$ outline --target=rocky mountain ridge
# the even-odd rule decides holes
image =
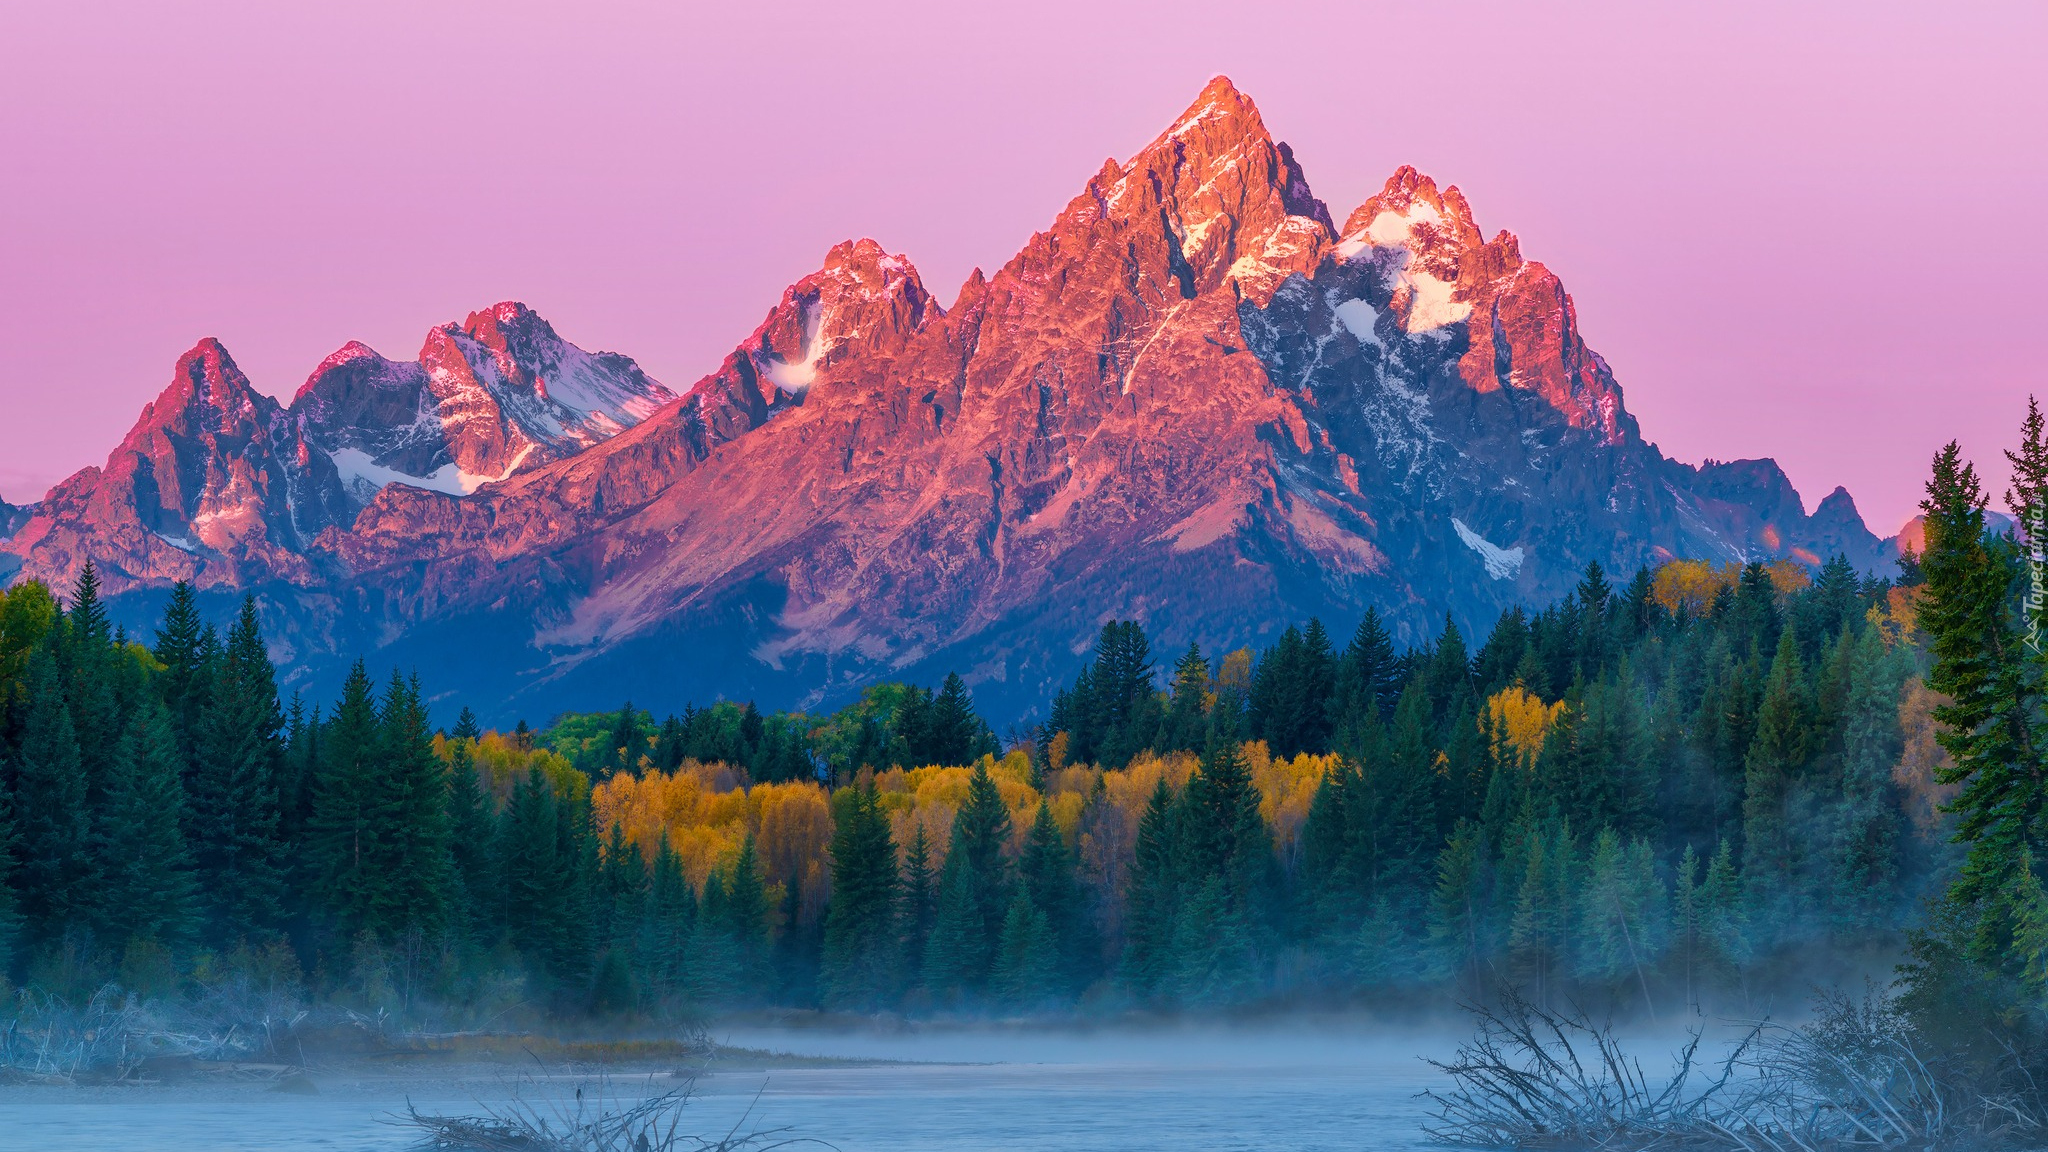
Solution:
[[[1563,283],[1505,231],[1485,238],[1462,195],[1404,166],[1339,225],[1248,98],[1219,76],[1169,129],[1127,162],[1108,161],[1049,225],[992,276],[975,271],[948,309],[932,298],[909,262],[866,240],[838,245],[713,372],[673,399],[623,358],[583,355],[515,304],[434,331],[416,364],[392,363],[354,344],[324,362],[287,410],[251,391],[218,345],[201,344],[110,465],[73,476],[7,544],[29,574],[63,581],[91,554],[111,586],[146,595],[172,578],[259,592],[278,638],[316,678],[346,651],[415,667],[495,717],[523,709],[752,696],[777,705],[827,703],[877,679],[966,672],[997,714],[1026,707],[1070,673],[1102,620],[1137,617],[1166,645],[1252,642],[1313,612],[1341,630],[1374,605],[1412,642],[1440,630],[1445,612],[1471,630],[1511,603],[1542,603],[1569,588],[1590,559],[1621,572],[1671,557],[1883,561],[1884,549],[1839,488],[1810,513],[1771,461],[1685,466],[1644,440],[1609,366],[1585,344]]]

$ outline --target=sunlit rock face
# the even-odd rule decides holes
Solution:
[[[878,679],[964,672],[998,715],[1023,709],[1068,675],[1105,619],[1138,618],[1163,645],[1246,643],[1314,613],[1340,631],[1374,605],[1412,642],[1453,620],[1480,629],[1503,607],[1561,596],[1593,560],[1621,574],[1662,559],[1882,558],[1845,492],[1809,514],[1771,461],[1687,467],[1643,440],[1611,370],[1584,342],[1563,283],[1505,232],[1486,238],[1461,194],[1405,167],[1339,225],[1249,99],[1220,77],[1166,131],[1127,163],[1107,162],[1041,233],[991,276],[977,270],[943,309],[906,259],[866,240],[836,246],[709,375],[675,398],[622,357],[581,353],[524,307],[506,304],[432,331],[417,361],[394,362],[352,343],[321,364],[287,410],[249,392],[247,431],[187,450],[213,492],[249,493],[237,532],[181,536],[190,516],[141,525],[89,510],[115,467],[74,478],[5,546],[35,574],[64,578],[90,549],[178,536],[157,562],[122,553],[122,578],[138,586],[189,576],[264,589],[279,634],[316,678],[344,652],[374,651],[460,689],[487,714],[732,696],[784,705],[827,703]]]

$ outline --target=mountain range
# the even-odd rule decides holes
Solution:
[[[276,651],[306,686],[325,687],[346,658],[411,668],[492,720],[559,709],[750,697],[772,706],[829,705],[880,679],[930,680],[959,669],[994,716],[1019,714],[1074,672],[1104,620],[1138,618],[1163,648],[1257,642],[1313,614],[1340,633],[1376,605],[1403,641],[1423,641],[1451,619],[1482,631],[1502,608],[1559,597],[1593,560],[1622,574],[1670,558],[1819,561],[1837,553],[1872,571],[1892,555],[1839,487],[1811,512],[1773,461],[1677,463],[1644,438],[1607,363],[1585,343],[1563,282],[1506,232],[1484,235],[1463,195],[1405,166],[1339,222],[1245,95],[1219,76],[1165,132],[1127,162],[1106,161],[1048,226],[991,276],[977,270],[943,307],[907,260],[866,239],[837,245],[712,372],[676,396],[620,354],[583,352],[524,305],[506,302],[430,331],[416,360],[395,362],[352,342],[319,364],[288,405],[255,390],[217,340],[195,345],[104,466],[79,471],[26,510],[0,504],[0,572],[67,585],[91,557],[118,617],[140,625],[179,579],[220,600],[256,594]]]

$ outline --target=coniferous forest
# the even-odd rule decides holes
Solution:
[[[1925,549],[1876,579],[1847,565],[1672,563],[1623,575],[1590,567],[1568,599],[1400,652],[1373,613],[1341,636],[1307,619],[1264,646],[1156,650],[1140,624],[1115,620],[1036,725],[997,737],[957,675],[935,688],[887,683],[832,714],[766,713],[728,700],[659,717],[635,706],[483,731],[471,713],[436,714],[429,684],[357,665],[335,700],[281,697],[253,600],[232,620],[204,620],[183,585],[146,636],[111,628],[90,565],[68,590],[18,583],[0,601],[0,957],[12,986],[80,997],[111,982],[143,996],[178,996],[232,973],[293,987],[309,998],[419,1018],[670,1018],[765,1006],[851,1011],[1069,1013],[1342,1001],[1448,1004],[1512,984],[1539,1002],[1601,1003],[1626,1013],[1753,1005],[1815,981],[1903,972],[1906,1005],[1940,1003],[1952,1021],[2015,1020],[2048,989],[2048,900],[2037,877],[2048,726],[2027,540],[1987,533],[1982,485],[1953,444],[1936,458],[1927,488]],[[2020,526],[2040,524],[2048,483],[2041,417],[2030,410],[2008,505]]]

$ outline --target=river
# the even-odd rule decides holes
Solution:
[[[786,1068],[722,1073],[699,1080],[690,1129],[709,1134],[733,1127],[786,1129],[786,1136],[817,1138],[844,1152],[972,1152],[1020,1149],[1116,1152],[1254,1149],[1299,1152],[1415,1149],[1426,1144],[1418,1127],[1427,1109],[1415,1094],[1442,1079],[1417,1057],[1449,1046],[1441,1036],[1360,1026],[1297,1026],[1131,1032],[959,1031],[877,1034],[751,1029],[725,1030],[718,1038],[737,1046],[812,1056],[905,1062]],[[478,1100],[503,1096],[503,1083],[398,1079],[324,1083],[322,1096],[205,1093],[176,1088],[0,1090],[0,1147],[13,1152],[215,1152],[294,1149],[395,1150],[416,1146],[414,1132],[392,1122],[409,1098],[422,1112],[475,1113]]]

